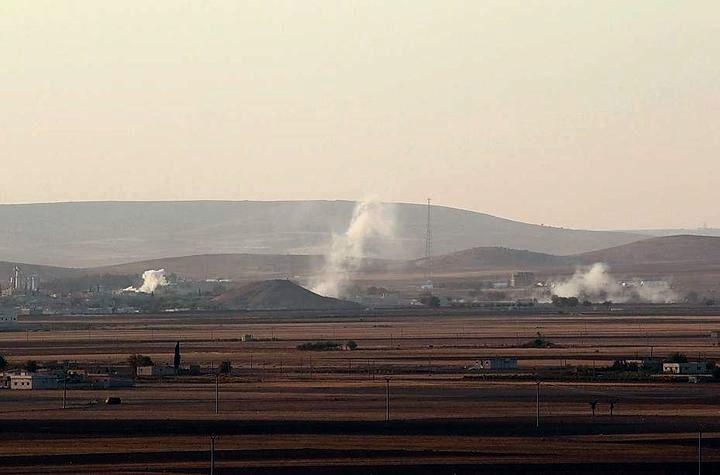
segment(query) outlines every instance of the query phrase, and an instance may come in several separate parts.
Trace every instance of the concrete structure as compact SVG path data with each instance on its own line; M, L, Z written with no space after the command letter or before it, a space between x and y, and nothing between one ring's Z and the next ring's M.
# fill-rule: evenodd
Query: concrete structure
M706 362L690 362L686 363L663 363L663 373L670 374L707 374L709 371L708 366Z
M141 377L164 376L172 376L176 374L174 367L170 366L138 366L136 374Z
M518 362L517 358L513 357L509 357L507 358L485 358L478 361L475 367L476 369L495 370L509 370L518 368Z
M10 285L14 294L20 291L22 286L21 281L22 276L20 268L17 266L15 266L11 275L10 280Z
M46 374L44 374L23 372L19 374L14 374L10 376L10 389L15 390L31 390L54 389L58 389L58 380L57 376Z
M114 375L102 374L90 374L86 376L93 388L105 389L122 388L133 387L134 383L133 379L120 377Z
M534 272L516 272L511 275L510 282L510 287L519 288L530 287L534 285L536 281Z
M241 339L243 342L247 342L254 341L254 336L251 334L244 334L241 338Z
M14 329L19 327L18 322L16 315L0 315L0 330Z

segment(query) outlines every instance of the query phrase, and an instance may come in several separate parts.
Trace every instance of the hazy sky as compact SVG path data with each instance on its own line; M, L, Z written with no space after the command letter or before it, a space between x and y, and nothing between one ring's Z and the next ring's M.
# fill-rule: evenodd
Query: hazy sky
M703 1L403 1L120 1L2 0L0 12L0 202L183 199L360 199L371 194L387 201L423 202L428 195L436 202L535 223L592 228L676 227L720 224L720 1Z

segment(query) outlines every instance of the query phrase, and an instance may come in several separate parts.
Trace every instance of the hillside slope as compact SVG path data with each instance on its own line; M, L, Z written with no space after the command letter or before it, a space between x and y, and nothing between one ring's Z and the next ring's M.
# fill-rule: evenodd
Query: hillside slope
M344 233L350 221L355 203L348 201L189 201L185 202L95 202L0 205L0 222L4 223L0 237L0 259L72 267L100 266L172 256L211 254L325 254L335 233ZM499 246L556 254L571 254L620 245L641 239L642 235L628 233L573 230L526 224L481 213L439 206L432 206L433 250L438 255L481 246ZM415 204L388 204L395 217L395 236L391 239L376 239L370 244L375 258L411 259L423 257L427 207Z
M573 257L559 256L529 251L512 249L501 247L479 247L439 256L434 256L431 261L433 272L453 272L472 271L536 269L572 265L574 261ZM423 258L412 262L412 266L422 270L427 264L427 260Z
M254 282L228 291L213 299L214 302L230 309L283 309L306 310L333 310L362 308L357 304L319 295L288 280L273 280Z
M284 255L262 254L211 254L207 255L187 256L156 259L88 269L85 271L97 274L112 274L116 275L139 274L148 269L166 269L168 273L174 273L193 280L216 279L250 280L280 278L290 278L300 275L318 272L324 264L324 257L315 255Z
M5 288L9 283L9 278L14 271L15 266L19 266L21 271L21 275L27 277L27 276L36 275L43 281L64 278L71 278L82 274L83 270L68 268L28 264L13 262L0 261L0 288Z
M580 254L576 256L581 262L589 263L594 262L604 262L611 265L624 265L673 264L688 263L709 265L720 264L720 237L685 235L658 237L601 250Z

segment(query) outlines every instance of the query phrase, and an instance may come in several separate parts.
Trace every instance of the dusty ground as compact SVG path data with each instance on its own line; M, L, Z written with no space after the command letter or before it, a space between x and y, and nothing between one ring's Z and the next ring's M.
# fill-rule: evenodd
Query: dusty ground
M720 316L508 315L372 315L368 316L268 315L61 317L25 317L26 332L0 333L0 351L12 364L27 360L120 363L131 353L149 354L158 362L171 362L175 341L181 341L183 360L207 365L230 359L234 375L220 379L219 414L215 415L215 381L210 375L140 381L134 389L68 391L68 409L61 409L62 391L0 391L0 473L207 473L211 434L217 434L217 469L225 473L399 473L589 473L697 473L697 436L702 427L704 474L720 468L720 384L649 381L611 382L586 376L616 359L685 352L691 357L720 358L720 348L710 332L720 329ZM484 355L511 355L520 357L520 371L504 379L480 379L466 368ZM299 343L324 339L358 341L357 351L303 352L294 349ZM544 349L519 348L539 332L558 346ZM585 365L586 377L568 377L563 365ZM110 394L123 398L120 407L95 404ZM540 429L536 428L536 377L540 377ZM387 377L390 382L390 422L385 422ZM247 332L269 341L243 342L239 338ZM590 401L598 400L596 417L591 416ZM609 401L617 401L612 418L609 414Z

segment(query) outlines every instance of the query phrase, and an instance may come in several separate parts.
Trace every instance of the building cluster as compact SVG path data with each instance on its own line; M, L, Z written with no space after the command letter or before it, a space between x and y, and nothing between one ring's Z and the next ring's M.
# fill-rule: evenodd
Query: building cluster
M35 274L24 276L19 266L15 266L8 280L9 282L7 286L0 287L0 295L5 296L34 294L39 288L39 277Z
M63 387L75 389L104 389L125 388L134 386L134 379L124 375L104 373L91 373L84 370L70 370L65 373L54 371L30 372L31 371L10 371L0 374L0 389L21 390L49 390Z

